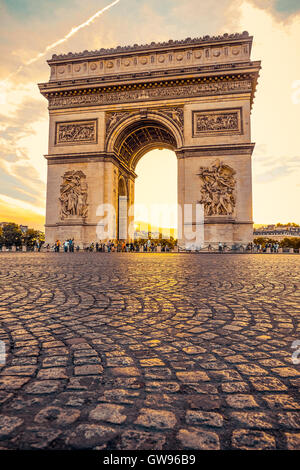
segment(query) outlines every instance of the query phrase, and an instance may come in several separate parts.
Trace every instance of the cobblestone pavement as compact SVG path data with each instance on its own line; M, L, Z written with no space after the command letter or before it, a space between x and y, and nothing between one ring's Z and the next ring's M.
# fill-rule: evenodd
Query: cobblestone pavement
M7 449L168 449L300 449L300 366L292 363L292 342L300 338L300 318L298 285L300 256L292 255L149 254L103 253L1 253L0 261L0 339L6 341L8 352L7 362L0 370L0 449Z

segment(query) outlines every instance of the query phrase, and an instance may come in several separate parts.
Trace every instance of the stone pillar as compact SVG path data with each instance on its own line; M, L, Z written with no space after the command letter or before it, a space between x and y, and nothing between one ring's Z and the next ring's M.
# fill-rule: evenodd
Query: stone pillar
M119 196L119 215L118 213L119 219L119 228L118 239L121 240L127 240L127 211L128 201L127 196Z
M26 252L26 245L22 245L22 252Z
M278 253L283 253L283 248L281 247L278 248Z
M266 253L271 253L271 249L269 246L266 250Z
M12 252L16 252L16 245L12 245Z
M175 246L174 247L172 251L176 253L178 253L178 246L177 245Z
M156 252L159 253L161 253L161 247L159 244L156 248Z
M176 152L178 159L178 203L181 209L182 217L178 216L178 227L179 233L178 238L179 246L183 248L195 247L195 249L207 244L217 247L219 242L229 245L236 243L245 245L253 240L252 202L251 157L254 145L248 142L233 147L219 139L218 145L212 145L208 137L203 145L187 150L183 149ZM232 204L226 213L224 207L218 208L216 203L211 200L211 194L219 194L214 188L219 186ZM212 183L210 197L204 189L202 195L201 190L204 186L203 181L206 173L210 175ZM219 180L219 174L226 176L230 189L226 192ZM195 234L195 240L191 239L191 234ZM198 215L196 212L196 206L200 210ZM190 141L194 145L195 137ZM204 202L199 204L201 196ZM233 193L235 198L229 197ZM188 216L191 210L192 217ZM245 139L250 137L245 134ZM207 202L205 196L209 196ZM200 212L202 208L202 218Z
M289 248L289 253L294 253L294 248Z

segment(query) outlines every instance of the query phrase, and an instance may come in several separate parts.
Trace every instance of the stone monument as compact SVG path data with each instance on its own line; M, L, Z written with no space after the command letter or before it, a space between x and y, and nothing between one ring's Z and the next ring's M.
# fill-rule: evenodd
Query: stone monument
M140 158L149 151L156 148L174 149L178 160L178 203L184 215L185 206L201 204L204 212L202 224L205 244L217 245L220 241L228 244L247 243L252 240L252 200L251 157L254 147L250 135L250 115L260 68L260 61L251 61L250 57L253 38L245 33L155 43L53 56L48 62L51 72L49 82L39 84L40 91L48 101L50 124L48 161L47 201L45 230L47 243L52 243L57 239L74 238L76 244L85 245L100 238L99 227L104 226L105 208L112 207L114 213L109 220L114 229L108 238L124 238L124 227L129 227L133 220L132 212L127 209L134 204L135 168ZM185 225L197 228L197 221L187 221L184 216L179 219L179 245L185 247Z

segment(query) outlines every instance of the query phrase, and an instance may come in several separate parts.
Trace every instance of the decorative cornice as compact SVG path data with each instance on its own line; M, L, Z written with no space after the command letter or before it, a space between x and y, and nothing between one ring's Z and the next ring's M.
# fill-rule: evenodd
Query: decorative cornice
M171 40L164 42L157 42L159 43L152 42L149 44L141 45L135 44L132 46L119 46L115 48L102 48L98 50L90 51L86 50L78 53L74 53L70 52L66 54L53 54L52 59L48 60L49 64L60 61L64 61L71 59L107 56L109 55L124 54L132 53L142 51L149 51L159 49L167 49L182 46L204 45L213 42L213 43L238 41L246 39L252 41L252 38L246 30L243 33L225 34L217 36L211 36L207 35L197 38L187 38L183 40Z
M150 83L135 84L106 87L95 87L80 89L51 92L43 91L43 95L49 100L49 109L69 108L83 106L94 106L114 104L120 104L130 102L144 101L164 99L171 99L212 95L243 93L251 93L252 97L254 92L253 85L256 79L255 74L249 73L243 74L209 77L175 80L163 80Z
M103 162L109 162L113 163L127 172L133 179L137 176L133 169L128 166L126 162L125 162L114 153L100 152L82 152L78 153L56 154L48 154L43 157L48 161L48 165L67 164L76 163L76 164L80 163Z
M244 221L229 219L225 216L224 218L216 218L218 217L212 218L213 217L205 218L204 220L204 224L206 225L225 224L242 225L253 225L254 222L252 221Z
M230 156L237 155L252 155L256 143L249 143L241 144L226 144L212 145L208 145L193 147L184 147L180 149L175 151L176 154L179 159L184 158L189 158L202 156L205 157L209 156L210 157L224 156L226 155Z
M261 61L251 61L247 60L239 62L230 62L215 64L196 66L183 66L179 68L160 69L154 70L140 71L117 74L116 73L107 75L84 77L74 77L67 79L59 79L37 84L40 90L43 94L51 90L66 90L88 86L90 87L99 86L106 86L124 85L131 81L137 83L140 81L150 82L154 80L165 80L167 75L170 80L174 75L176 80L185 78L186 74L201 77L207 77L211 75L218 76L226 75L234 73L239 74L259 72L261 65Z

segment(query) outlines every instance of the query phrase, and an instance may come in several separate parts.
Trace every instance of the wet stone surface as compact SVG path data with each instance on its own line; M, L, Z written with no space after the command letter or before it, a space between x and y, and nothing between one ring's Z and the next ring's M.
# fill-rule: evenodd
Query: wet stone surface
M292 362L292 341L300 340L299 279L300 255L266 255L79 253L0 253L0 340L6 344L6 364L0 364L0 449L166 449L300 449L300 366Z

